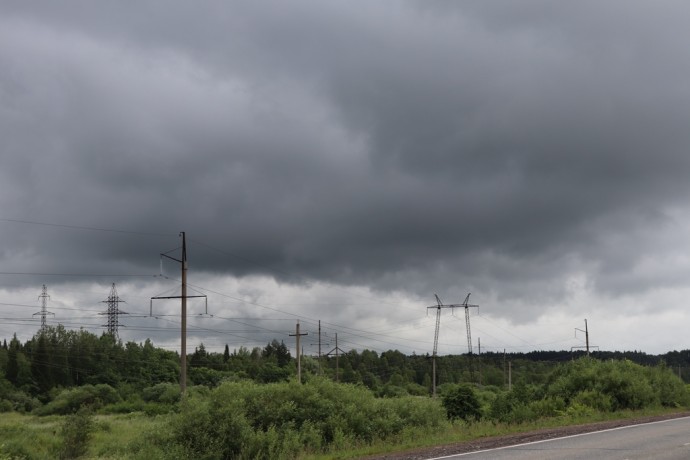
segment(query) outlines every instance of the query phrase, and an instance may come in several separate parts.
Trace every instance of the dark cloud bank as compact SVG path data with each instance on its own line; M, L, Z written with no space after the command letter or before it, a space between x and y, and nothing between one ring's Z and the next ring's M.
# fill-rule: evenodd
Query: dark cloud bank
M543 306L560 302L569 277L583 273L602 294L617 295L683 283L681 276L660 277L642 266L648 258L672 259L678 248L674 230L685 225L689 187L690 54L685 2L587 2L556 4L549 2L211 2L204 4L148 1L131 7L105 2L6 2L0 9L0 132L2 140L1 218L164 234L168 236L105 232L0 221L4 241L0 259L9 272L158 272L158 253L177 247L177 231L187 231L195 270L241 275L264 273L293 282L316 280L368 286L375 290L402 290L430 299L434 291L456 297L470 291ZM4 283L35 283L35 279L14 277Z

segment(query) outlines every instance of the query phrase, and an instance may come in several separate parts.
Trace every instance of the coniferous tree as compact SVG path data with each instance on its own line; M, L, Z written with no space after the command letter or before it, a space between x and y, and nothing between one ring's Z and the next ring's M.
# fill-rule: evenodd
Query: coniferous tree
M225 344L225 347L223 357L223 363L226 364L227 364L230 358L230 356L228 344Z
M6 379L11 383L17 387L18 381L19 366L18 363L18 356L20 349L21 345L15 333L9 345L8 354L8 360L5 375Z

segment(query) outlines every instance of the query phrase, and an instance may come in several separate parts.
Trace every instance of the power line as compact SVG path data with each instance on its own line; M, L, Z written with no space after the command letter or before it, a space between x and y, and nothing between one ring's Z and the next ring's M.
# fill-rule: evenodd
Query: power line
M72 229L105 232L116 233L131 234L149 236L162 236L167 237L176 236L178 235L167 233L147 232L118 229L95 227L62 224L16 219L0 218L0 221L15 223L53 227Z
M109 274L87 273L89 274L81 273L58 273L36 272L0 272L0 275L32 276L55 276L78 277L155 277L159 277L159 274Z

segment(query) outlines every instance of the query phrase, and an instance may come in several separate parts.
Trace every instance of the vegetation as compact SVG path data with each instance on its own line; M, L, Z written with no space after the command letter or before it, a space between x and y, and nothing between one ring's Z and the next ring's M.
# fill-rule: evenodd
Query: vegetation
M99 337L84 331L69 331L60 327L47 329L23 344L15 337L0 346L0 412L4 412L0 426L0 459L11 458L223 458L287 458L344 455L346 451L363 454L425 442L444 442L506 432L528 427L599 419L646 411L677 410L690 407L690 392L678 374L689 352L674 352L654 358L644 354L578 356L554 352L506 355L483 355L481 362L468 356L446 356L438 358L439 398L432 398L429 356L406 356L397 351L351 351L333 359L303 358L302 383L296 381L295 361L284 344L275 340L260 348L209 353L201 343L188 358L190 387L183 398L178 387L179 358L176 353L155 348L151 342L122 344L106 334ZM504 362L507 358L512 364L511 385L507 385Z

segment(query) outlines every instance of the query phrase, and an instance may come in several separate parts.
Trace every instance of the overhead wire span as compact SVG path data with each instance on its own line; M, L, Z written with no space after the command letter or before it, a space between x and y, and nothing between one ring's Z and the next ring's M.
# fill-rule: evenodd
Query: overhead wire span
M95 227L62 224L24 220L20 219L0 218L1 222L19 223L24 224L43 226L73 229L94 231L116 233L131 234L149 236L161 236L166 237L177 236L177 234L173 234L152 232L134 231L130 230L115 229Z

